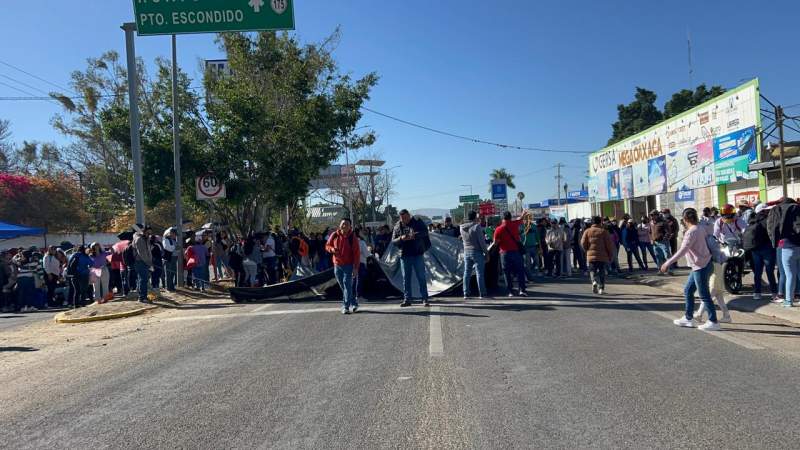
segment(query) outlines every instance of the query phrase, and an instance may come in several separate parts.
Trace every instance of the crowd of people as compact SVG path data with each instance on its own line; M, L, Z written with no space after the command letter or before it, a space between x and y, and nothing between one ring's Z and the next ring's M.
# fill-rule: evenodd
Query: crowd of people
M528 211L515 218L506 211L500 223L492 224L472 210L459 227L448 217L443 224L426 224L403 209L393 229L386 225L376 229L355 227L345 218L337 228L307 235L296 228L284 232L279 228L238 237L223 230L203 229L179 236L173 227L156 236L149 227L134 224L130 238L107 247L98 244L9 250L0 253L0 306L3 311L30 311L52 307L81 306L93 301L100 303L135 291L140 302L148 302L148 289L175 290L178 271L176 250L177 239L184 239L183 269L187 286L204 292L211 282L231 281L238 287L262 287L285 281L302 267L323 271L332 267L343 294L342 313L357 312L367 271L368 257L381 257L391 244L399 248L400 268L403 279L403 306L410 306L415 296L427 307L429 303L424 255L431 247L430 232L462 240L464 255L464 299L472 298L471 274L475 273L479 298L487 298L486 276L487 262L496 253L508 296L527 296L528 283L577 275L588 276L593 294L605 295L607 276L622 273L621 261L627 261L627 272L655 270L664 275L672 274L682 256L691 270L685 286L686 314L675 322L677 326L693 326L706 314L709 320L700 327L706 330L719 329L719 322L730 322L723 286L725 256L722 247L741 246L754 272L754 299L761 300L764 288L761 276L766 275L771 300L790 308L800 287L800 206L790 198L771 205L761 204L705 208L700 215L694 208L685 209L678 220L669 209L655 210L637 220L626 214L619 220L600 216L587 219L533 218ZM700 295L701 307L694 311L694 294ZM722 318L717 318L715 304L720 307ZM683 240L677 244L683 227Z

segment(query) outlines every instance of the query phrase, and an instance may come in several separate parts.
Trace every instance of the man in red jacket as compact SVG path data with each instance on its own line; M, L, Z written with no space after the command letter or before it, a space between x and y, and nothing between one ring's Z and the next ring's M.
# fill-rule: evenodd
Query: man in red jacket
M517 277L519 289L518 296L527 296L526 285L526 276L521 251L523 248L520 238L520 226L525 220L530 218L530 211L525 211L517 220L512 220L512 216L510 212L506 211L503 216L503 221L501 225L497 227L494 233L493 239L500 251L501 263L504 274L505 281L509 292L508 296L513 298L513 276Z
M354 286L354 280L358 273L354 268L360 264L360 250L359 239L353 233L351 223L349 219L345 218L340 223L338 230L331 235L325 247L326 251L333 255L334 273L343 294L342 314L350 314L350 307L354 314L359 307L355 297Z

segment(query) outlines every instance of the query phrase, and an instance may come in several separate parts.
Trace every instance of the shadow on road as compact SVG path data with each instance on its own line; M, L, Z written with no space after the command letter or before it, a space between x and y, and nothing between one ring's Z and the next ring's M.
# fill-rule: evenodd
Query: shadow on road
M0 316L0 319L8 319L15 318L28 317L24 315L6 315L4 316Z
M0 352L30 352L39 351L39 349L38 348L28 347L0 347Z
M452 316L465 317L484 318L488 318L491 316L474 314L451 312L446 312L438 311L440 312L428 311L407 311L403 310L397 311L373 311L367 309L358 311L358 315L365 314L390 315L395 315L418 316L425 317L437 315L440 316Z

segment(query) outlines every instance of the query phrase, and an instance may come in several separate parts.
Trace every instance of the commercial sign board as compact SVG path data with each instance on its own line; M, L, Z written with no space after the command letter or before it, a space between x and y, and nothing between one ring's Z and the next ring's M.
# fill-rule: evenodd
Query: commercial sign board
M489 216L497 214L496 208L494 203L492 202L484 202L479 204L479 212L481 216Z
M569 191L567 195L567 199L572 199L585 200L589 198L589 192L586 190L578 190L576 191Z
M502 180L492 180L491 184L492 192L492 200L507 200L507 183L505 179Z
M247 31L272 30L294 30L294 9L293 0L189 0L185 1L167 0L133 0L133 4L137 28L137 32L140 36L153 35Z
M589 197L597 201L624 199L730 183L740 180L753 178L758 175L748 171L748 164L757 161L759 143L757 130L760 125L760 105L758 80L754 79L703 104L589 156Z

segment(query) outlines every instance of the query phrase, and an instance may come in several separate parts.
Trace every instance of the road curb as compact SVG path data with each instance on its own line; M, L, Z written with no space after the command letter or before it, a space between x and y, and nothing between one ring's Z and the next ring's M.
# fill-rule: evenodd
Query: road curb
M740 295L732 298L731 295L726 293L726 299L729 309L742 312L754 313L763 316L783 320L800 326L800 312L796 309L785 309L781 306L772 304L768 302L764 304ZM625 278L637 283L664 290L676 295L683 296L683 289L676 282L670 282L676 276L661 278L653 278L644 276L632 275L627 275Z
M73 318L64 317L66 312L62 312L54 316L55 323L67 323L71 324L78 323L82 323L105 320L109 320L130 317L142 314L150 310L158 308L155 304L130 311L110 314L101 314L89 317Z

